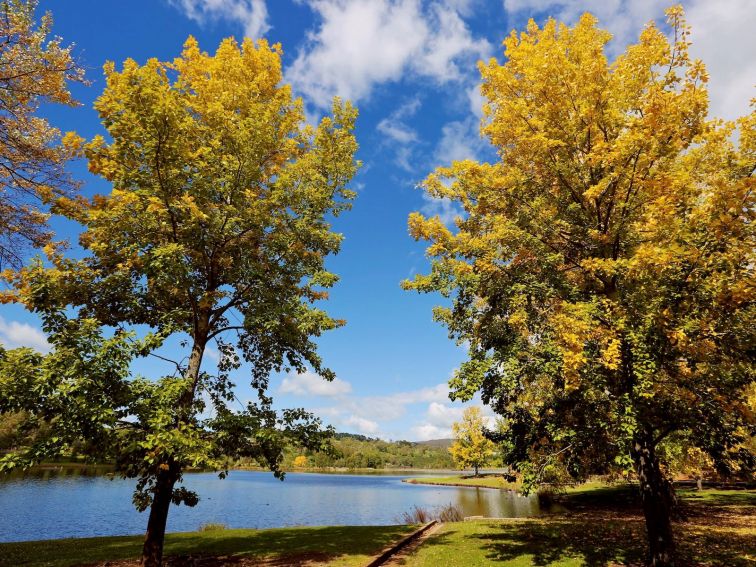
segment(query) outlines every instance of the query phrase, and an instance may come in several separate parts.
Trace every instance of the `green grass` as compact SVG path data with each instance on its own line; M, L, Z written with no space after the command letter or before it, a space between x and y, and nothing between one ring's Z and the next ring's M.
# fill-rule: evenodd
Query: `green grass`
M617 546L617 541L631 541L640 537L642 533L642 525L638 522L617 521L589 527L586 522L561 518L545 520L536 519L496 521L474 521L446 524L423 544L414 555L408 558L404 564L416 567L462 567L485 566L495 563L504 567L521 567L537 565L572 566L593 565L606 565L610 562L641 561L644 548Z
M167 534L164 552L166 556L202 555L286 559L309 555L335 566L361 565L388 545L413 530L414 526L353 526L349 527L312 527L251 530L230 529ZM0 566L48 566L61 567L105 561L136 558L140 555L143 539L142 535L134 536L54 540L0 544Z
M694 504L702 504L720 506L751 506L756 507L756 490L731 490L709 489L698 491L694 489L689 489L679 490L676 491L678 497L685 503Z
M550 499L570 509L576 510L602 508L611 508L617 510L627 510L628 508L639 507L640 503L639 493L636 485L626 483L611 485L595 482L591 482L571 487L567 487L560 492L550 494ZM542 498L542 503L548 502L548 494L546 498Z
M621 564L642 565L646 552L645 527L641 518L605 519L598 521L594 519L561 517L545 519L458 522L446 524L434 534L411 556L404 560L404 564L413 567L471 567L495 564L505 567L560 566L588 566L595 567ZM676 526L680 565L715 565L733 567L753 567L756 557L756 533L753 528L688 524Z
M637 493L631 485L575 487L558 497L568 511L564 514L519 520L486 520L446 524L402 563L412 567L471 567L495 564L506 567L557 566L578 566L603 567L619 564L642 565L646 551L645 525L638 504ZM680 565L744 567L756 565L756 491L734 490L679 491L683 516L674 523Z
M484 474L477 477L464 475L447 477L424 477L408 479L405 481L414 484L423 484L477 487L494 488L512 490L517 490L520 486L516 483L508 482L502 475L492 474Z
M603 484L596 482L593 482L567 488L565 492L556 495L556 500L566 505L578 508L593 507L610 507L616 509L623 509L640 506L640 499L637 485L625 483L610 485ZM756 507L756 490L738 490L706 489L701 491L686 489L676 489L676 494L683 507L690 505L723 506L747 506Z

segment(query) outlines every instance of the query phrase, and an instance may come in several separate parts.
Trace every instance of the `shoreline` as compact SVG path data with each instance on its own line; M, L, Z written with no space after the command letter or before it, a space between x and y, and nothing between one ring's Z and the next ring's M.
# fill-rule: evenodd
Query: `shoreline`
M455 482L424 481L424 480L416 478L408 478L402 480L403 483L419 485L442 486L469 488L480 488L494 490L513 492L520 494L515 488L490 486L473 484L466 484Z

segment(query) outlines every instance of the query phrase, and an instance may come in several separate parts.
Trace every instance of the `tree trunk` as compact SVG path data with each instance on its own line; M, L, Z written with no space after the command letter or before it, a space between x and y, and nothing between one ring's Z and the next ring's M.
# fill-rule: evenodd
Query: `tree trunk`
M643 510L645 518L649 548L649 555L648 564L654 567L673 567L675 550L671 522L671 514L674 503L674 491L670 482L665 479L660 469L658 458L656 457L652 434L646 433L635 439L633 455L639 478Z
M143 549L141 563L142 567L160 567L162 563L162 558L164 541L167 519L175 482L177 477L176 473L172 467L167 470L160 472L157 477Z
M474 474L477 478L478 474L478 465L474 465L474 470L475 472Z
M181 465L177 463L171 463L158 473L148 523L143 549L141 565L145 567L160 567L162 562L163 547L168 514L172 498L174 486L181 473ZM207 315L203 314L200 320L199 328L195 333L194 342L185 374L185 378L190 383L178 402L178 412L176 418L176 428L191 417L192 406L199 377L201 364L207 340Z
M190 382L189 386L180 400L179 405L183 412L190 412L194 399L195 392L200 373L200 369L207 341L206 337L195 338L195 339L189 359L187 368L184 377ZM187 418L189 415L182 415L183 418Z

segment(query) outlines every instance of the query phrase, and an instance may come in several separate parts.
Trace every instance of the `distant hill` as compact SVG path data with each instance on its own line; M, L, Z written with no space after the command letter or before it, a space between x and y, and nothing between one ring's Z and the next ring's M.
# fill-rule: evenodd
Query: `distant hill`
M443 448L447 448L451 446L454 440L452 439L432 439L434 440L420 441L416 442L417 445L424 445L434 447Z
M448 448L451 443L451 439L440 439L420 442L402 441L388 441L354 433L339 432L334 434L330 450L317 452L309 451L299 447L291 446L285 451L283 465L292 468L295 457L306 456L308 468L379 469L449 469L454 466Z

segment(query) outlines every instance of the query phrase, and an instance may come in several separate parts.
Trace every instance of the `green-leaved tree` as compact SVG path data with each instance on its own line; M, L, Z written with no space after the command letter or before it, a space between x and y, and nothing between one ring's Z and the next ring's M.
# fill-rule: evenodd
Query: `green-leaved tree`
M343 237L331 229L331 219L349 207L354 194L346 188L357 167L353 129L356 112L349 104L335 100L332 114L314 128L305 123L302 104L282 81L279 47L260 42L224 40L214 55L207 55L190 37L180 57L169 63L151 59L143 66L128 59L119 72L111 62L105 66L106 87L95 106L109 137L78 142L92 172L112 182L112 193L88 201L60 201L57 209L84 224L80 242L86 253L81 260L50 252L51 268L39 261L11 275L16 299L41 316L54 350L45 357L25 349L0 353L0 411L24 411L58 430L44 443L2 457L3 467L27 464L63 449L77 438L91 440L102 456L114 459L119 473L138 480L134 501L139 510L150 510L142 564L159 566L170 503L194 505L198 496L179 486L187 466L224 470L228 458L255 458L279 475L283 444L288 438L304 448L319 449L324 435L318 420L302 410L275 411L266 392L271 371L313 369L326 380L334 378L318 356L313 338L342 324L314 305L338 279L324 268L325 257L338 251ZM132 375L134 359L147 355L172 361L170 376L145 378ZM249 368L258 399L239 408L231 376L241 367ZM206 371L202 364L211 343L216 345L220 360L217 373Z

